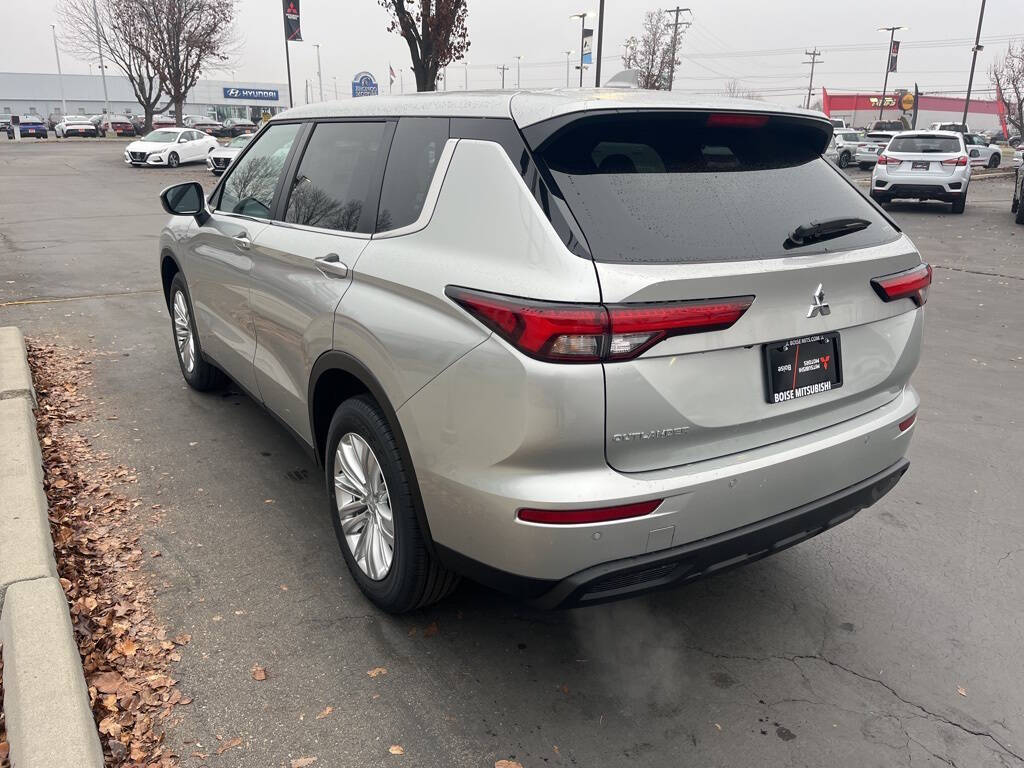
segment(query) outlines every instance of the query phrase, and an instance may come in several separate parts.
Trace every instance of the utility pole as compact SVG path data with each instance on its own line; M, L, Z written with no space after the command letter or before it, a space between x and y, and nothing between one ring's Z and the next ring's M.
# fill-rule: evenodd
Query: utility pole
M335 99L336 101L339 97L338 92L337 77L333 76L334 92Z
M679 32L679 27L688 28L692 22L680 22L679 17L681 13L686 12L692 13L691 8L682 8L678 7L664 12L674 16L674 20L671 24L673 29L672 40L672 52L669 75L668 90L671 91L673 87Z
M968 85L963 114L962 124L966 126L973 81L977 57L978 53L984 49L984 46L980 45L980 36L983 22L985 7L985 0L982 0L981 5L977 30L975 44L972 50L973 52Z
M821 54L821 52L815 48L813 51L805 51L805 54L811 58L810 62L805 61L803 64L810 64L811 67L810 72L807 96L805 108L810 109L812 95L814 71L816 63L819 63L818 58Z
M570 58L574 51L568 50L570 51L565 51L566 59L566 88L570 87Z
M51 24L52 33L59 79L62 107L62 118L66 116L67 111L65 95L59 51L55 30L55 25Z
M99 63L104 95L104 108L105 110L104 119L109 129L110 126L109 114L110 115L109 101L106 81L105 76L105 67L103 57L101 39L101 34L96 0L93 0L94 19L96 24L97 42L99 57ZM181 116L176 116L176 122L180 125Z
M501 76L501 88L504 89L505 87L505 71L510 68L506 65L500 65L496 67Z
M316 48L317 58L317 65L320 103L324 101L322 71L321 65L320 48L320 43L314 43L314 47Z
M519 89L521 86L521 54L514 57L516 60L516 89Z
M595 77L595 87L601 87L601 64L604 18L605 0L600 0L599 4L597 37L596 50Z
M878 28L878 31L890 31L890 42L886 54L885 77L879 105L879 113L878 118L880 121L883 117L884 104L891 59L894 36L895 31L907 28L900 26L886 27Z

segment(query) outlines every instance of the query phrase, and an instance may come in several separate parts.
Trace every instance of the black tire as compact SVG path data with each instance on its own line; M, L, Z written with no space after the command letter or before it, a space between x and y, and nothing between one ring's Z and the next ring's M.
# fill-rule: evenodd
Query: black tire
M998 167L1000 163L1001 157L1000 153L996 153L991 156L987 165L988 169L994 169Z
M839 157L839 161L838 164L840 168L846 168L850 165L851 159L851 152L842 152Z
M171 152L168 157L168 167L175 168L179 166L180 162L178 154L175 152Z
M187 384L197 391L210 391L221 387L226 381L226 376L215 366L204 359L200 342L196 327L190 295L183 274L178 272L172 280L170 288L170 310L172 337L180 370ZM177 341L175 315L175 305L178 294L182 296L188 311L188 320L194 346L192 369L188 369Z
M1024 225L1024 201L1019 200L1015 218L1015 223L1019 225Z
M891 202L891 198L889 196L878 194L872 191L869 196L879 205L883 205Z
M337 409L330 424L325 449L324 472L328 509L341 551L350 572L364 595L379 608L389 613L402 613L434 603L451 593L459 583L459 576L440 565L430 553L419 523L418 496L414 487L414 481L404 464L396 441L388 422L376 402L367 394L344 401ZM382 471L390 500L394 532L393 560L387 574L380 580L371 579L358 565L346 540L338 513L335 492L335 456L342 436L354 432L369 445Z
M868 170L873 167L871 163L858 163L858 167L862 170Z
M957 214L963 214L965 209L967 193L967 189L965 189L963 194L953 201L951 209L952 213Z

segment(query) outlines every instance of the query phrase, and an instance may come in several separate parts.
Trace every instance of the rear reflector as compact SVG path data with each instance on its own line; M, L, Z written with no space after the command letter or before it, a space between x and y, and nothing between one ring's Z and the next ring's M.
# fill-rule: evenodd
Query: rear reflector
M746 311L754 300L754 296L692 301L605 305L597 304L562 304L512 297L448 285L445 294L521 352L537 359L552 362L589 363L632 359L666 338L678 335L726 329L734 324Z
M914 268L902 272L876 278L871 281L872 286L876 292L884 301L889 302L905 298L911 298L917 306L922 306L927 302L928 290L932 280L932 267L927 264L922 264Z
M916 412L898 424L901 432L905 431L911 427L915 423L916 419Z
M534 509L526 508L518 510L517 517L522 521L551 524L578 524L604 522L639 517L647 515L654 511L661 503L661 499L618 506L584 509Z

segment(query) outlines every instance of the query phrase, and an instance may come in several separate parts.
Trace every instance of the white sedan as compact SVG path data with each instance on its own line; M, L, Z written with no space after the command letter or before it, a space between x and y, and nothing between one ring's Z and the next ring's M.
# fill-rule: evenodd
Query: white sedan
M231 140L228 144L217 149L208 155L206 163L208 168L213 174L218 176L224 172L235 158L248 143L253 138L253 134L243 134Z
M205 161L209 153L220 146L216 139L198 130L187 128L161 128L151 132L140 140L130 143L124 151L124 162L136 166L159 166L176 167L183 163Z
M66 138L74 136L80 136L95 137L99 134L96 127L87 117L78 117L70 116L63 119L55 125L54 131L57 138Z

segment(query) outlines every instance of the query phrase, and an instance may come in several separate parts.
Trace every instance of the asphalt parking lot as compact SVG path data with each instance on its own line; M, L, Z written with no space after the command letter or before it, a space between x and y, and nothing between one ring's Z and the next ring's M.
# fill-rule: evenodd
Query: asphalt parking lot
M1024 434L1024 231L1009 215L1010 179L975 181L962 217L942 204L894 204L889 209L937 271L927 311L925 350L914 382L923 397L908 475L885 500L832 531L756 564L677 590L603 606L553 613L539 612L469 583L434 609L398 618L382 615L363 599L344 568L325 508L318 469L271 417L234 389L206 396L187 389L177 367L156 264L156 239L164 219L156 194L166 185L196 177L211 189L215 179L200 165L169 169L126 167L119 142L0 143L0 324L19 324L26 334L94 350L95 444L139 472L137 494L144 506L160 504L165 517L147 529L144 547L162 553L147 564L160 590L157 610L172 632L193 634L175 673L193 704L178 708L167 738L189 766L284 766L299 756L318 756L317 766L490 766L504 758L526 766L1024 766L1024 522L1022 518ZM217 737L243 739L241 747L216 756ZM268 680L255 682L249 670L257 663L267 668Z

